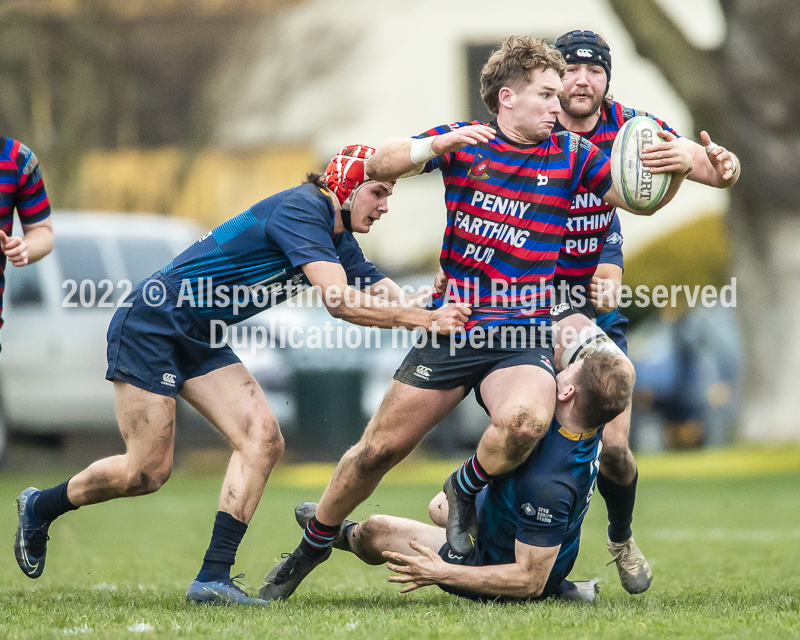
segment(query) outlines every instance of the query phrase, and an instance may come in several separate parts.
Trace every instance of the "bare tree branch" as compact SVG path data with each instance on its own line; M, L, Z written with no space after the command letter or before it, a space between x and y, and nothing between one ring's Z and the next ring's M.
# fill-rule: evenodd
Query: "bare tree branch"
M726 87L720 82L715 54L701 50L691 44L672 21L654 0L608 0L611 6L633 39L637 52L655 63L678 93L687 103L701 128L706 127L718 117L720 111L725 109Z

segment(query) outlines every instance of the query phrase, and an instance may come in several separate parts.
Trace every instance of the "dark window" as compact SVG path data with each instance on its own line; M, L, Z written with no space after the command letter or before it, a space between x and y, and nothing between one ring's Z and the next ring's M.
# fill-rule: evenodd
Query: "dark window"
M106 267L103 261L99 244L96 239L76 237L58 238L56 246L56 252L64 280L74 279L79 286L83 280L93 280L96 286L101 280L109 278Z
M481 71L493 51L499 48L499 42L485 44L470 44L466 46L467 70L467 80L468 116L470 121L475 120L483 122L491 122L496 117L489 112L480 95L480 77Z
M63 275L63 298L65 303L65 308L77 309L96 308L101 296L110 289L113 293L105 302L112 302L116 300L115 282L110 288L107 282L101 288L99 283L105 279L110 280L106 267L103 261L99 243L94 239L83 237L67 237L57 239L55 251ZM75 285L67 284L68 280L73 280Z
M39 269L37 263L20 268L8 266L6 272L7 280L6 287L6 295L10 304L18 308L25 307L35 307L43 305L43 294L41 284Z

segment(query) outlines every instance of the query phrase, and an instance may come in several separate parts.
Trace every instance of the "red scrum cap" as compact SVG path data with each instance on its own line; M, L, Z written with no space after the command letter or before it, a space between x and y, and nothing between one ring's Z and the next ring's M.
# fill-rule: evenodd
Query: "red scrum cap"
M337 197L343 208L347 209L351 208L353 199L359 187L368 181L365 171L366 160L375 154L375 149L366 145L348 145L339 151L332 159L324 171L323 178L328 187Z

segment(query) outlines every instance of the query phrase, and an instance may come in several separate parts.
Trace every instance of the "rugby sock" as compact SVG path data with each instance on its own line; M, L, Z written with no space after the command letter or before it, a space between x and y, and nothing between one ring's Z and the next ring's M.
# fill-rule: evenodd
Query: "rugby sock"
M247 529L248 525L238 520L226 512L217 511L212 533L211 541L204 557L202 567L196 578L198 582L209 582L230 579L230 569L234 563L238 547Z
M55 487L41 491L33 502L33 515L43 523L49 521L53 520L67 512L78 509L69 500L67 496L67 487L70 480L68 480L63 483Z
M301 550L307 557L316 558L321 556L332 546L333 540L341 525L330 526L320 523L314 515L305 525L303 538L299 546Z
M632 523L638 477L638 469L635 476L629 485L620 485L614 482L599 472L597 476L597 487L600 494L605 500L609 519L608 536L612 542L625 542L632 536L631 523Z
M456 479L459 487L465 492L472 495L477 495L494 477L486 472L480 464L475 454L463 464L457 472Z

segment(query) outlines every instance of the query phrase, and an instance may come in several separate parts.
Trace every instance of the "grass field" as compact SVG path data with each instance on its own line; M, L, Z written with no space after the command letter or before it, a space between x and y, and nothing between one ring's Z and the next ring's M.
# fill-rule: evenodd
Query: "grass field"
M64 478L0 475L0 539L6 542L0 558L0 639L60 638L87 634L97 638L378 638L382 640L414 638L797 638L800 632L800 449L668 455L640 461L641 477L634 529L637 541L653 565L654 583L648 593L634 598L623 592L606 550L604 502L596 495L585 523L580 558L572 575L574 579L600 579L602 596L594 606L559 603L481 605L456 599L432 587L402 597L386 580L387 569L362 565L354 556L338 552L310 576L290 601L264 609L203 608L186 605L183 593L196 572L209 539L222 471L212 477L177 473L159 493L147 497L108 503L69 514L53 525L46 572L38 581L26 579L15 564L11 547L16 520L13 502L18 492L27 485L49 486ZM293 550L300 536L291 511L298 501L317 498L332 469L326 465L285 468L274 475L242 545L234 572L247 572L246 585L253 592L281 552ZM425 519L427 500L437 491L452 463L409 464L396 470L357 515L381 512Z

